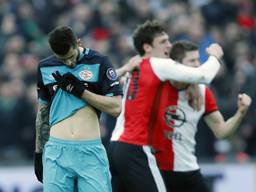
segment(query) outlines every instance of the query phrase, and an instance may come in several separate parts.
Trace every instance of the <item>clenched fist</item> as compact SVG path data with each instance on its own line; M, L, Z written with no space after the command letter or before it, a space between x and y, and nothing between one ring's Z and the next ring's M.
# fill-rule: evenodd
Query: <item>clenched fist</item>
M238 110L242 115L246 115L244 114L246 113L248 109L251 104L251 97L244 93L238 95L237 104Z
M214 56L218 59L221 59L223 55L223 51L220 45L216 43L211 44L208 48L206 48L207 55L208 54L212 56Z

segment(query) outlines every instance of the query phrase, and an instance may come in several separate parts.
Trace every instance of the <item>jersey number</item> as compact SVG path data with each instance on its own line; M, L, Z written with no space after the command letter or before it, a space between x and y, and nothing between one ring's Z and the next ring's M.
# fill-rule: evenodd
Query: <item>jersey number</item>
M127 97L128 100L133 100L136 96L138 89L138 84L140 72L139 70L135 70L133 73L131 80L131 83L130 83L128 92Z

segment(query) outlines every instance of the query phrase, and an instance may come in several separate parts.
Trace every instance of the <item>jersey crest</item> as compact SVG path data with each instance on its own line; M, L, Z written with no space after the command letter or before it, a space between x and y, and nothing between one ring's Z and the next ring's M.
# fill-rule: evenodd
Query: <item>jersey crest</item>
M94 75L93 72L92 72L88 70L84 70L80 71L79 75L81 79L85 80L86 81L87 81L93 78Z

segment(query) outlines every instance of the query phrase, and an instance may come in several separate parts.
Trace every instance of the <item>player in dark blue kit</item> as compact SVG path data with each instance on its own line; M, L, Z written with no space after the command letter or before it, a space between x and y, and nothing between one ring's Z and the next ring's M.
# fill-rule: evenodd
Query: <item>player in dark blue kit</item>
M116 117L120 114L121 108L121 91L116 73L107 57L87 48L80 47L77 43L77 39L71 28L64 26L59 26L49 33L49 44L54 54L46 59L40 61L38 69L38 93L39 103L36 124L35 171L37 177L43 184L45 192L74 191L74 181L77 180L77 187L79 192L83 191L90 192L107 192L112 191L110 179L109 166L105 150L100 139L99 116L101 111L105 112ZM42 176L42 155L43 157L43 179Z

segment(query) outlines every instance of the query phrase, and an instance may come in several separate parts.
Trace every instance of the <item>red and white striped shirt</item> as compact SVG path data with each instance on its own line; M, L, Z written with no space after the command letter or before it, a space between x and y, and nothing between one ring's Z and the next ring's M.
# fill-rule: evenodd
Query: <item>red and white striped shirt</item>
M155 155L157 160L158 165L161 170L184 171L190 171L200 169L195 154L195 147L196 143L195 139L195 135L197 131L198 122L202 116L212 112L218 110L214 97L210 89L204 85L199 85L200 91L204 99L204 104L201 108L200 111L196 111L191 108L188 102L187 90L179 91L172 86L169 82L165 82L162 89L161 96L161 100L159 104L158 116L154 128L152 145L156 151Z
M111 141L121 141L127 143L138 145L148 145L150 135L148 131L152 113L156 110L153 110L154 101L160 86L164 81L173 80L191 83L210 83L216 74L220 66L220 64L216 58L211 55L208 60L201 66L197 68L187 67L176 62L170 59L153 58L143 59L137 70L133 71L131 78L129 78L127 83L124 87L124 98L122 102L123 108L122 112L118 118L115 128L112 134Z

